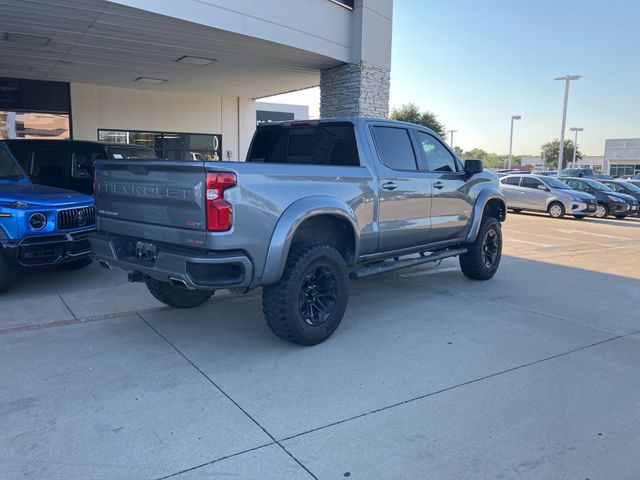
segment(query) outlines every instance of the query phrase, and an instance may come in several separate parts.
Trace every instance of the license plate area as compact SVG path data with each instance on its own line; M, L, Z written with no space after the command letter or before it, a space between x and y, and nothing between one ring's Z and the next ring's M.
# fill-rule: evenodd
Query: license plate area
M137 259L143 261L150 263L154 263L157 257L157 247L154 243L136 240L135 240L131 242L131 247L130 254Z

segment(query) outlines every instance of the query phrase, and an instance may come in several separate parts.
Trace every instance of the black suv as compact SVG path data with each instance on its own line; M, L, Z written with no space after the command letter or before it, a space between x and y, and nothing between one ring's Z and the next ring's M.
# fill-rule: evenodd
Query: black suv
M632 196L616 192L606 185L598 181L585 178L562 177L561 180L568 184L572 189L585 192L595 196L598 203L595 216L598 218L605 218L609 215L613 215L617 218L621 219L627 216L634 216L638 215L639 207L638 201Z
M116 160L157 159L155 152L152 148L126 144L112 144L89 141L71 140L52 140L13 139L4 141L14 155L33 183L63 188L89 194L93 194L93 175L95 162L99 160Z

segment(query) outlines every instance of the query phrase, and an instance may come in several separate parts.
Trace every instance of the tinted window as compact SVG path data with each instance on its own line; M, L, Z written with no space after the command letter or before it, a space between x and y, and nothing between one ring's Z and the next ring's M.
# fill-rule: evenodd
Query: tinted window
M270 127L259 129L255 135L248 158L249 162L303 164L349 166L360 166L353 125L351 124L322 124L310 126L297 126L292 128Z
M457 171L456 162L452 154L434 137L423 132L416 132L417 137L425 163L421 167L430 171L451 172Z
M537 189L537 187L543 184L537 179L529 177L524 177L522 182L522 186L528 188L532 188Z
M521 177L517 176L510 176L512 177L508 177L501 179L502 183L509 185L519 185Z
M106 159L106 155L102 149L80 149L72 153L72 167L71 176L74 178L79 178L81 179L93 177L94 166L96 161Z
M417 170L416 160L407 129L387 127L374 127L374 136L380 159L387 166L395 170Z
M574 180L567 180L566 183L573 189L581 191L587 191L589 190L587 186L581 182Z
M5 148L0 147L0 180L17 180L23 177L22 173L12 157L9 153Z
M56 148L52 149L43 149L34 151L34 155L29 174L34 183L38 183L60 187L64 187L66 183L65 173L68 156L67 151L63 149Z

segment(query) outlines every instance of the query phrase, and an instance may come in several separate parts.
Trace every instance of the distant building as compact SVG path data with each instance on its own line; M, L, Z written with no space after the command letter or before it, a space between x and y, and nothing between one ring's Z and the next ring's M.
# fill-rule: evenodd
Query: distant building
M576 161L576 168L590 168L599 173L604 171L604 156L583 156L582 159ZM541 156L523 156L521 162L522 166L531 166L533 170L549 170L549 167L544 165ZM563 163L565 168L573 168L573 163L571 158L569 159L564 159Z
M613 176L623 176L632 175L640 173L640 137L633 139L607 139L605 142L605 148L604 163L606 172Z
M293 120L305 120L309 119L309 105L297 105L274 103L256 101L256 120L258 125L271 122Z

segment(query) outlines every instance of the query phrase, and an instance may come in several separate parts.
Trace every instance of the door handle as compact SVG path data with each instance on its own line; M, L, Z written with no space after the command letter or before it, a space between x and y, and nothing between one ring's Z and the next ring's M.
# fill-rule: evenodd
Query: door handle
M386 182L382 184L382 188L386 190L394 190L398 187L397 186L395 182Z
M444 188L445 184L442 182L438 181L433 184L433 187L437 189L441 189Z

